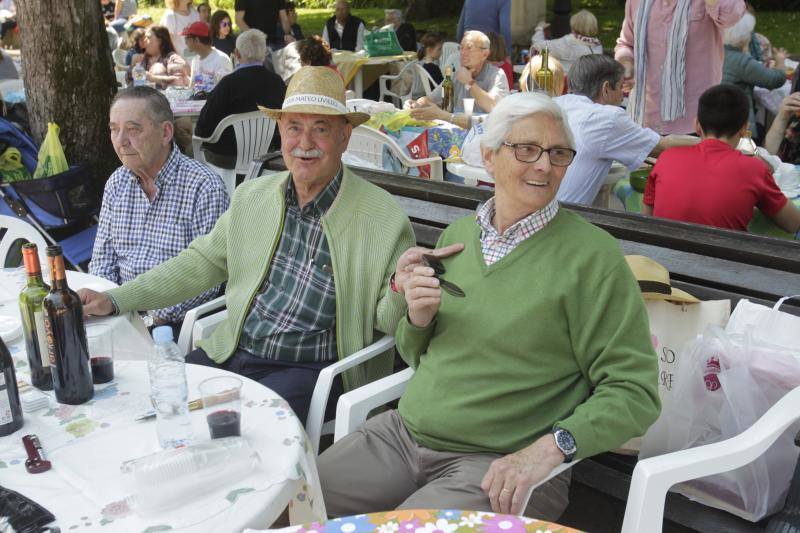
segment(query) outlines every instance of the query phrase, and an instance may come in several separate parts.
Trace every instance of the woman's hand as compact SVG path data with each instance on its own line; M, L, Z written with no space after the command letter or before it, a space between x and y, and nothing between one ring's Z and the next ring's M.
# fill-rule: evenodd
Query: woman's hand
M427 327L436 315L440 305L442 292L433 268L425 266L416 266L405 284L405 296L408 307L408 317L411 324L421 328Z
M800 92L795 92L786 97L782 102L779 110L778 117L779 117L787 122L791 119L793 115L800 113Z
M422 255L432 255L438 258L444 258L455 254L463 250L464 246L462 243L456 243L442 248L432 249L416 246L410 248L403 253L398 259L395 274L395 286L398 293L404 294L406 285L416 267L425 266Z

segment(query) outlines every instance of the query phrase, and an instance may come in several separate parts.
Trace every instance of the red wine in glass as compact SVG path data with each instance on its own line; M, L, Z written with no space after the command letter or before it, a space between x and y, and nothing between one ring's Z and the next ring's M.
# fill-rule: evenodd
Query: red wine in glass
M229 437L241 435L240 422L240 413L232 410L220 410L207 415L207 421L212 439Z
M96 384L102 384L107 383L113 380L114 376L113 360L109 357L91 357L90 361L93 383Z

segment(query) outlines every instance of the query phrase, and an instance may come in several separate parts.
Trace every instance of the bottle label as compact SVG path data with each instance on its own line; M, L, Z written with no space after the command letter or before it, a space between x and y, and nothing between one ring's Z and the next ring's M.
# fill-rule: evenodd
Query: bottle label
M8 424L13 421L13 415L11 409L10 399L9 398L5 381L5 375L0 372L0 426Z
M50 365L49 351L48 347L47 336L44 321L44 315L42 311L34 312L34 317L36 333L36 336L42 368L48 368Z
M47 351L49 359L50 365L57 366L56 360L55 339L52 328L52 323L45 315L44 322L47 341Z

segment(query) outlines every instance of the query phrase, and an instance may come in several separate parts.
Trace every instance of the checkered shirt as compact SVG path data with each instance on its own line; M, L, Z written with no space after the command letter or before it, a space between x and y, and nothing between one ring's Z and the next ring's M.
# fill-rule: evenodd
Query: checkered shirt
M341 184L342 174L341 169L333 181L310 202L301 209L298 204L292 178L288 180L285 211L281 236L271 264L270 271L246 318L240 340L240 347L252 354L267 359L292 362L317 362L336 361L337 354L335 322L336 318L336 297L330 250L320 220L335 200Z
M482 253L486 264L491 265L512 252L516 246L542 229L555 217L559 209L558 201L554 199L548 205L519 221L506 230L504 234L500 235L491 222L495 214L495 198L493 197L478 209L476 219L481 232L480 238Z
M229 200L223 181L206 166L182 154L175 145L155 179L156 194L152 203L141 187L137 176L123 165L111 175L105 186L97 234L89 267L90 273L120 284L128 281L173 257L183 250L196 238L209 232L219 217L228 208ZM180 322L187 311L219 295L219 287L214 287L198 296L171 307L152 311L155 317L167 322Z

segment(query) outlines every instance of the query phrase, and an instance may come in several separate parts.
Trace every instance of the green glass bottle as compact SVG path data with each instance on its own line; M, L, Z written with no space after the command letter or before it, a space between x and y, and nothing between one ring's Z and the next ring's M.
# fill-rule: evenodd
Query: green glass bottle
M442 105L442 109L448 113L453 113L455 97L454 96L454 84L452 80L452 65L447 65L445 69L445 76L441 86L443 95Z
M23 258L27 276L27 282L19 297L19 303L32 384L42 390L52 390L53 386L50 365L42 302L49 291L49 286L43 281L37 246L31 243L22 246Z

